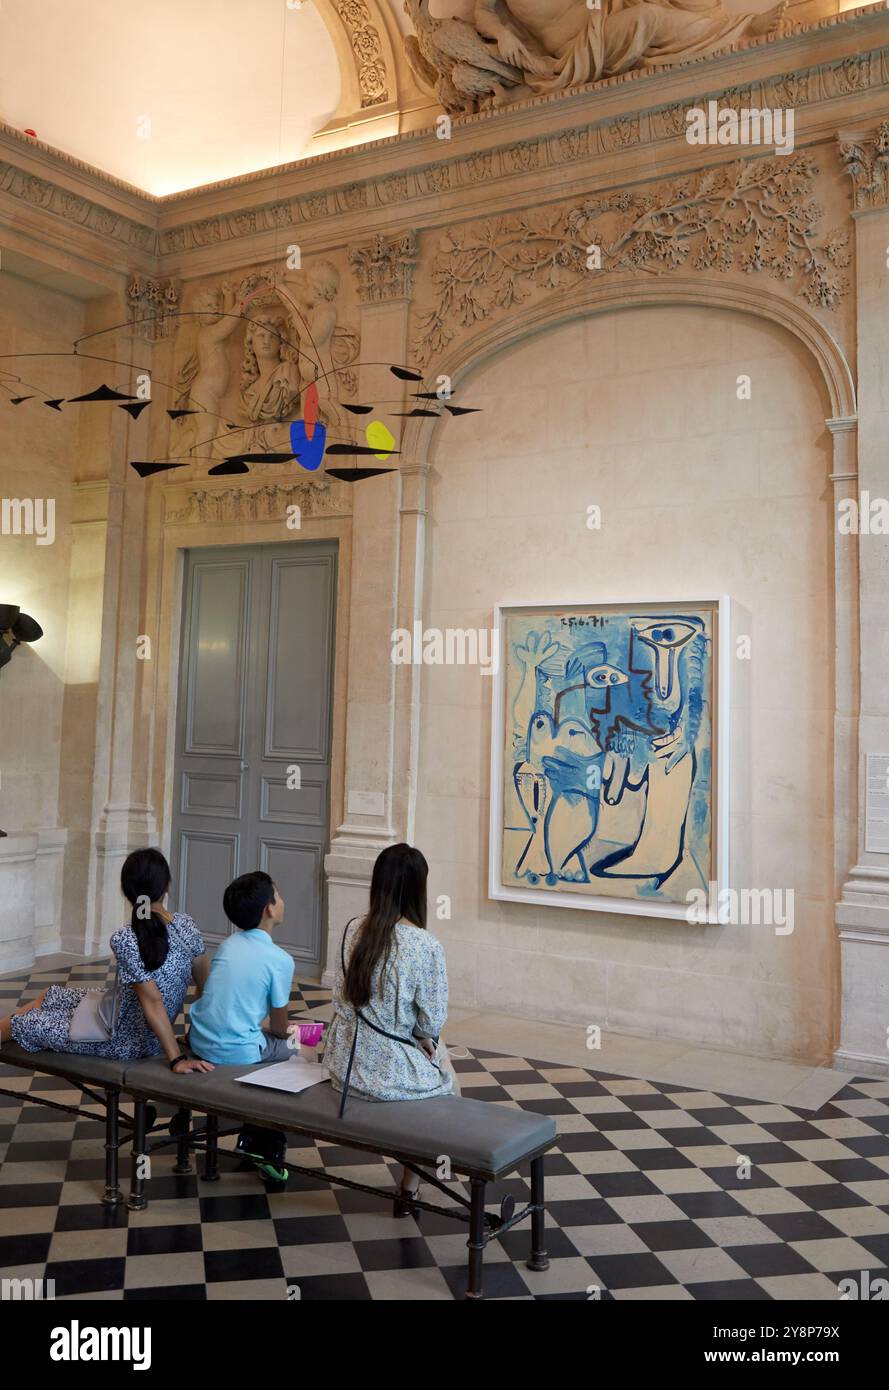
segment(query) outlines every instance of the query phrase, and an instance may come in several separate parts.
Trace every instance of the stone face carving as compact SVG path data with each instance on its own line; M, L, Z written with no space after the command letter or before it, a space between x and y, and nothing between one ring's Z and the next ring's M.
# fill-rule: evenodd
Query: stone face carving
M178 320L171 316L179 310L179 290L170 279L164 283L134 274L127 287L127 297L131 320L138 335L148 341L157 341L168 338L174 334Z
M204 522L273 520L283 523L287 515L287 506L297 504L304 515L347 510L342 499L327 479L306 479L293 484L277 483L255 488L236 487L196 488L188 493L183 505L176 506L182 495L167 494L166 523L195 524Z
M844 167L852 179L855 210L889 206L889 121L883 121L875 132L840 132L838 137L840 157Z
M301 390L300 351L300 337L293 323L285 312L266 311L246 328L241 373L240 399L248 420L257 425L276 424L298 413Z
M370 13L363 0L333 0L334 6L348 34L356 59L358 80L363 108L387 102L389 98L385 61L379 34L372 22Z
M623 191L560 208L552 213L491 219L449 232L441 239L430 277L437 290L437 304L419 317L414 355L424 366L452 340L459 330L509 310L536 290L566 289L583 278L613 269L662 273L688 266L699 271L765 272L792 285L811 305L833 309L850 288L840 271L849 264L848 231L841 228L819 241L817 227L821 212L812 195L817 168L809 154L792 158L740 161L652 187L641 193Z
M410 298L412 293L413 273L417 258L416 236L412 231L390 239L379 233L370 244L350 250L349 259L357 274L359 295L363 302L372 303L401 298Z
M597 7L582 5L575 0L474 0L474 28L460 20L434 20L428 12L428 0L405 0L405 7L413 21L417 37L405 41L405 54L421 81L435 93L447 110L476 110L479 100L492 99L497 103L534 94L561 91L641 68L649 68L713 53L740 40L771 33L783 24L785 0L764 14L728 14L717 0L637 0L632 5L619 0L601 0Z
M170 457L191 458L197 466L242 453L288 452L290 422L299 415L303 390L310 381L318 380L321 423L331 423L337 400L354 393L358 385L352 366L359 356L360 335L341 321L340 271L330 260L313 260L300 270L266 266L247 272L239 282L197 286L194 298L188 301L190 312L181 318L177 345L176 404L179 409L196 409L199 413L181 417L172 425Z

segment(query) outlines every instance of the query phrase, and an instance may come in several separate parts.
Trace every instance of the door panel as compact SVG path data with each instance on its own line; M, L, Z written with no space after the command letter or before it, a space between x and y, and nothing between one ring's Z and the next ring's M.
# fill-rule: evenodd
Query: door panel
M271 603L265 744L265 756L320 761L328 759L329 709L325 698L330 660L330 628L333 564L303 558L272 561Z
M178 888L175 901L194 916L201 930L212 939L220 940L225 934L221 898L225 886L236 875L239 856L239 835L185 830L181 833L179 844L180 859ZM201 903L200 914L191 905ZM174 871L174 886L177 881Z
M243 746L246 695L245 684L247 635L248 569L246 563L218 564L196 561L192 573L192 613L196 619L191 628L188 663L186 753L240 754Z
M321 943L321 899L314 886L321 880L323 865L323 850L317 845L281 840L262 839L260 853L260 865L278 884L286 905L285 921L275 934L275 941L293 954L298 962L320 959Z
M232 878L253 868L265 868L278 882L288 910L275 939L295 957L305 974L318 973L322 961L323 865L329 826L330 726L337 547L331 542L299 542L277 546L234 547L190 552L186 561L172 836L173 901L192 914L209 941L219 941L229 930L221 907L224 888Z

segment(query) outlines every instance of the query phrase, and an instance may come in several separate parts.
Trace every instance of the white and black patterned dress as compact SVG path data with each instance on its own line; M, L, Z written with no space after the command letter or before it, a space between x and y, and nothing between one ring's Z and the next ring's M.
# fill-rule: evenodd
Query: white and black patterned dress
M384 971L378 964L373 976L371 1001L360 1011L376 1025L399 1038L415 1036L438 1037L446 1022L448 1003L448 982L442 943L428 931L400 921L395 927L391 955ZM348 1092L360 1098L383 1101L419 1099L451 1094L455 1088L451 1071L428 1058L421 1048L380 1035L361 1023ZM342 1090L356 1026L355 1009L343 999L344 976L341 954L338 950L333 997L334 1017L326 1038L324 1059L334 1090ZM354 924L346 928L345 955L347 963L360 925Z
M11 1038L27 1051L47 1050L123 1060L159 1055L163 1049L146 1020L133 985L150 981L158 985L169 1020L173 1023L180 1012L192 975L192 960L205 950L201 933L187 914L175 913L167 929L169 944L166 958L159 969L147 972L142 961L134 931L128 926L113 934L110 945L119 966L121 991L119 1020L113 1039L100 1042L72 1042L69 1038L71 1015L86 993L85 989L50 986L41 1006L11 1018Z

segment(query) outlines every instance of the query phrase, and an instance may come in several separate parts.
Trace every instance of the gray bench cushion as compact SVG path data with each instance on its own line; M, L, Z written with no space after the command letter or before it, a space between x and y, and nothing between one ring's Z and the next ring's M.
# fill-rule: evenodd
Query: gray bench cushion
M553 1118L489 1102L449 1096L401 1102L368 1102L349 1096L343 1118L337 1117L341 1098L327 1081L296 1095L239 1083L233 1078L261 1068L240 1066L217 1066L212 1073L174 1074L164 1061L147 1060L127 1064L125 1092L201 1111L205 1110L288 1131L302 1131L316 1137L430 1164L447 1154L455 1171L493 1178L510 1171L527 1156L551 1146L557 1133Z
M123 1085L126 1066L131 1064L116 1060L49 1051L30 1052L20 1047L17 1043L10 1041L0 1046L0 1062L19 1068L71 1078L75 1083L79 1080L89 1084L101 1085L106 1084Z

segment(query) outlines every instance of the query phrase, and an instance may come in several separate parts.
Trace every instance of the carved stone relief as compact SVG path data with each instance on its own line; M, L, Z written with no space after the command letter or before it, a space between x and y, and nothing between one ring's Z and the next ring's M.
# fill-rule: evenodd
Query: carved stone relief
M889 121L883 121L875 132L839 132L840 159L852 181L855 210L889 206Z
M417 259L417 242L414 232L410 232L390 239L378 234L370 244L350 250L349 259L356 272L359 296L366 303L374 303L398 298L410 298L412 292L413 272Z
M808 153L793 157L740 161L647 187L643 192L621 191L550 209L467 224L441 236L429 279L436 301L418 314L415 355L424 366L463 329L507 311L536 292L563 289L582 278L616 269L661 274L684 267L699 271L767 273L816 307L833 310L851 288L843 271L850 263L848 227L825 234L818 230L824 212L814 198L817 165Z
M353 367L359 355L360 336L344 316L348 311L340 270L328 259L314 259L303 268L262 267L247 273L238 281L195 285L177 337L176 362L177 408L197 412L184 415L172 425L171 457L192 457L196 465L246 453L289 452L289 423L300 414L303 391L310 382L318 383L319 417L323 424L336 423L339 399L354 395L358 382Z
M370 12L363 0L333 0L334 6L348 34L356 60L358 81L363 108L387 102L390 98L387 83L386 65L379 33L372 22Z
M189 524L273 520L283 523L290 505L298 505L304 516L345 512L350 509L348 492L345 488L334 487L327 478L307 479L291 484L277 483L254 488L222 486L192 489L187 495L167 493L165 521L171 524Z
M159 341L174 336L178 320L172 316L179 310L179 290L173 281L161 282L136 275L132 277L127 286L127 297L130 319L138 336L148 341Z
M405 39L405 55L420 83L433 92L448 112L471 112L486 104L497 106L533 95L557 93L639 69L710 55L737 43L779 31L784 26L784 2L763 14L730 14L715 0L649 0L635 7L604 0L594 5L572 5L569 0L475 0L469 20L433 17L427 0L404 0L415 31Z

